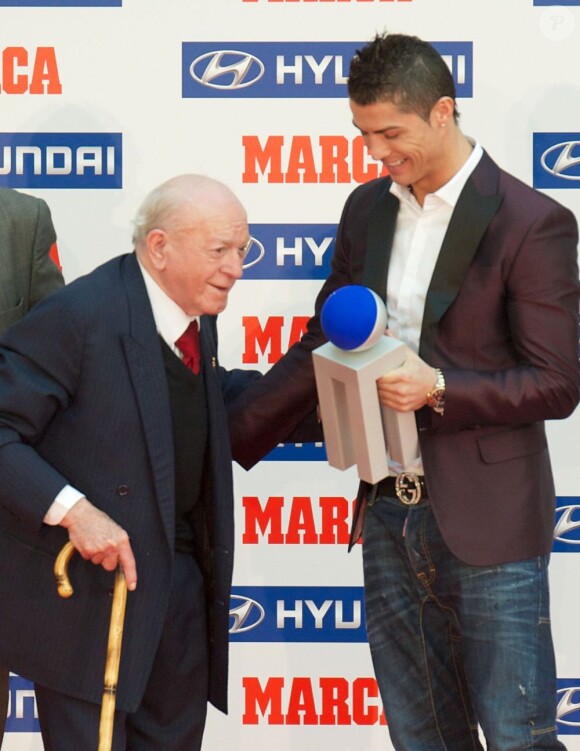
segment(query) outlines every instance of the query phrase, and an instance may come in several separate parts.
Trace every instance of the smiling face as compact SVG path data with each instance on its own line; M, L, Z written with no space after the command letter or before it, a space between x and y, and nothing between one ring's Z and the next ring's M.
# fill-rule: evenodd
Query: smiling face
M186 196L178 204L162 228L150 229L145 240L144 264L162 289L189 315L218 314L226 308L229 291L242 275L242 266L249 237L246 212L234 195L224 186L214 182L203 185L203 190L190 197Z
M457 129L453 117L453 99L444 96L433 106L428 121L413 112L404 111L391 101L380 101L366 105L360 105L351 100L350 104L354 125L359 129L371 156L385 166L394 182L410 187L421 204L425 195L437 190L453 176L461 163L455 149L454 133Z

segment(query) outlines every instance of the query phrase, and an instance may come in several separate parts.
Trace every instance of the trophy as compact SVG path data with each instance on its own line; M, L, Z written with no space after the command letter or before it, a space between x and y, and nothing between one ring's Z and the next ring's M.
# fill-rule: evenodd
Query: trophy
M344 470L356 464L359 477L372 485L389 474L387 451L390 459L405 468L419 455L418 438L414 412L402 413L383 407L379 401L376 379L404 363L406 348L401 341L385 334L387 315L385 305L378 295L367 287L356 285L348 285L337 290L327 298L321 312L321 325L329 341L312 352L314 368L328 462L333 467Z

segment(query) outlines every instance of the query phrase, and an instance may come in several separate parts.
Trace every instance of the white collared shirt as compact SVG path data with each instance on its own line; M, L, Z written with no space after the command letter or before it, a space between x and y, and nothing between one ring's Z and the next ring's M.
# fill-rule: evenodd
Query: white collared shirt
M155 281L143 266L139 263L152 309L156 327L158 333L177 356L182 357L182 353L175 345L176 340L185 332L191 322L195 320L200 323L199 316L188 316L180 306L175 303Z
M182 358L182 353L175 345L175 341L183 334L191 321L197 320L199 326L199 316L188 316L165 292L155 281L137 259L142 273L147 293L152 309L157 331L167 344L178 357ZM83 493L67 484L59 493L49 508L44 518L44 523L57 526L66 514L81 498L85 497Z

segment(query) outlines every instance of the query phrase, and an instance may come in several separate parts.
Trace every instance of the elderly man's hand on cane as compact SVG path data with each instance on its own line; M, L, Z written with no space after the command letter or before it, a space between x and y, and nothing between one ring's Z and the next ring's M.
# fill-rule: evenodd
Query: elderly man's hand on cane
M130 592L135 590L137 585L137 576L135 560L127 532L103 512L90 503L86 498L82 498L70 509L61 522L68 531L70 540L76 549L83 558L110 571L114 571L118 565L124 570L127 588Z

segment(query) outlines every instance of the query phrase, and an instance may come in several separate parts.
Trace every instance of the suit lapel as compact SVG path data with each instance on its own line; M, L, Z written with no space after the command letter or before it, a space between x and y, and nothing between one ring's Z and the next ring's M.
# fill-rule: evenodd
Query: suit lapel
M484 195L476 186L478 166L467 182L454 209L438 258L427 294L424 313L419 354L425 361L430 361L436 337L438 323L455 299L483 236L490 222L501 203L501 197L494 188L493 194ZM496 167L485 154L482 159L484 171L488 173L490 165ZM493 181L497 186L497 178Z
M216 376L217 358L215 343L212 336L211 327L208 316L200 316L200 333L201 353L206 381L206 389L212 389L219 388L219 383Z
M376 292L382 300L386 302L387 276L399 205L399 201L389 190L391 180L383 180L379 192L371 209L369 216L366 253L363 273L362 284Z
M208 417L210 429L210 440L219 442L218 452L225 452L224 439L227 434L227 427L224 400L218 373L217 346L215 328L215 319L211 316L201 316L200 340L201 344L201 353L204 369L204 380L205 390L208 407Z
M502 199L497 192L499 169L484 151L482 159L467 182L458 200L443 242L426 298L419 355L429 361L433 349L439 321L455 299L483 236ZM365 264L361 283L374 291L385 301L389 265L399 205L399 201L390 191L391 180L383 180L369 215Z
M171 415L167 382L158 335L143 279L134 254L126 258L123 271L130 313L130 333L122 335L123 344L141 418L155 486L155 491L169 544L173 547L175 534L174 525L174 483L175 475Z

